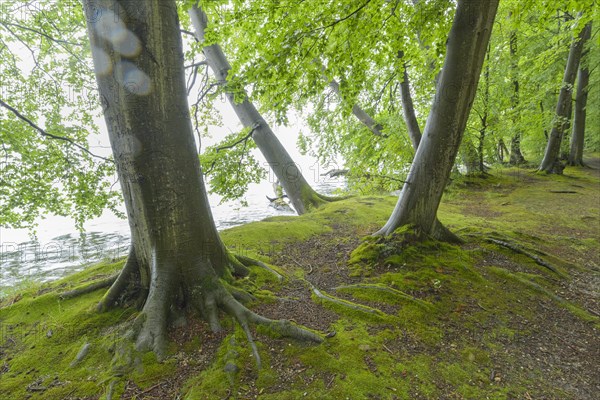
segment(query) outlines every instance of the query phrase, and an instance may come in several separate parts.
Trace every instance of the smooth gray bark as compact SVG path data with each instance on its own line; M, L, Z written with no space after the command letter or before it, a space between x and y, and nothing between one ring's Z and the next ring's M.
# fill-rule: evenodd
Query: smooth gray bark
M251 322L270 324L237 302L219 280L228 277L233 263L218 235L210 209L194 140L186 92L182 45L176 4L174 0L84 0L84 6L99 92L114 158L122 190L132 237L132 247L127 264L99 307L105 309L120 296L130 280L138 287L137 294L143 306L133 328L139 350L154 350L160 357L166 351L166 331L169 322L191 309L197 310L208 320L215 331L219 329L218 310L222 309L244 324Z
M412 97L408 73L408 69L405 62L403 65L403 79L400 85L401 91L402 106L403 110L403 115L410 139L416 153L416 151L420 143L422 136L420 128L417 120Z
M357 104L354 104L352 108L352 112L358 120L366 126L371 132L377 136L383 136L383 126L376 121L366 112ZM341 98L339 83L333 78L329 83L329 87Z
M561 174L564 168L559 159L561 144L564 134L568 131L570 124L570 118L572 103L572 94L576 76L585 42L590 35L592 25L588 24L582 30L577 37L573 39L570 49L560 92L555 113L555 120L548 141L543 160L538 170L553 173Z
M226 96L243 126L253 130L252 138L272 169L298 214L302 214L313 208L325 203L327 199L315 192L305 179L299 167L289 155L270 127L247 97L245 91L239 89L235 92L228 88L228 74L231 67L218 43L203 48L204 55L218 82L224 86ZM198 41L203 44L208 21L206 15L200 7L195 5L190 9L189 13Z
M438 208L458 151L476 91L499 0L483 0L477 1L459 0L452 27L448 36L446 57L431 110L424 131L422 139L395 208L387 223L376 235L390 235L400 226L413 225L422 233L443 240L457 240L457 238L441 225L436 217Z
M584 166L583 158L584 142L586 119L586 110L589 87L588 88L590 72L587 66L588 65L580 67L578 75L577 93L576 96L572 135L571 137L569 159L569 165L574 166ZM591 22L590 24L590 28L585 35L591 34ZM590 37L585 37L581 40L588 40Z

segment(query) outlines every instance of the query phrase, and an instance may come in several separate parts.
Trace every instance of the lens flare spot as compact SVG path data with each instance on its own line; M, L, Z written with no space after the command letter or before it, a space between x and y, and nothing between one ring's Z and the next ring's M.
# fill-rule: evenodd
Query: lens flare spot
M124 61L119 64L123 72L122 75L122 81L121 83L126 91L133 95L143 96L150 94L152 87L149 76L132 63Z
M99 35L114 44L125 39L127 35L128 31L122 20L112 11L107 9L103 9L95 24L95 28Z
M113 42L114 49L121 54L126 57L132 57L136 56L140 53L141 49L141 43L137 36L133 33L127 29L126 35L121 39Z
M95 72L98 76L102 76L110 74L112 70L112 65L110 57L105 51L100 48L94 46L92 49L93 59Z

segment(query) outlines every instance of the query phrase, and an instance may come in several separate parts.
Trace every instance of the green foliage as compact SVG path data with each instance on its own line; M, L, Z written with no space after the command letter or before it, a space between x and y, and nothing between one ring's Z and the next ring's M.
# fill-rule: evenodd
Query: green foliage
M237 134L231 134L227 136L219 144L206 148L200 158L203 170L209 180L210 192L222 195L222 202L243 197L250 183L258 183L266 177L266 172L252 155L252 151L256 146L249 130L243 130Z
M574 175L553 179L514 168L492 170L492 178L466 177L452 184L440 212L441 221L461 233L468 243L460 247L431 241L413 243L414 231L407 227L388 240L369 239L353 256L369 274L348 279L343 290L326 289L328 294L386 311L385 319L323 303L334 316L326 329L337 333L316 347L286 340L268 338L260 328L254 334L264 367L258 372L243 332L226 318L222 322L228 334L219 336L209 332L205 324L194 321L187 334L175 331L179 346L165 364L156 362L155 355L131 353L134 369L120 371L129 381L127 388L137 387L153 396L152 387L175 387L172 397L203 399L207 394L270 399L323 398L494 398L573 398L556 384L555 376L563 376L554 354L551 359L557 370L548 370L545 364L528 364L523 374L514 352L516 343L539 343L539 329L545 317L563 311L575 323L598 324L598 318L585 310L580 299L567 299L559 293L571 283L537 267L528 259L487 245L484 239L492 235L546 252L544 258L571 273L582 270L550 254L574 259L597 250L597 198L598 176L594 171L581 169ZM0 393L21 399L31 393L27 388L47 387L38 398L102 397L113 378L120 359L113 360L123 333L137 314L133 307L100 314L93 311L104 289L65 301L59 299L59 293L111 276L123 266L123 260L95 265L57 282L15 290L0 300L0 344L6 364L1 364ZM383 225L394 205L394 197L357 197L329 204L302 217L278 217L226 230L222 236L228 247L271 262L273 256L284 260L288 250L309 240L322 246L316 252L351 241L370 226ZM253 309L278 305L273 298L285 296L284 305L294 304L306 288L295 279L305 278L319 286L329 263L316 263L311 277L295 263L282 261L278 270L289 278L283 284L268 277L264 270L252 268L251 277L232 284L268 296L268 301L250 305ZM578 186L579 202L557 201L548 189L572 187L574 181ZM77 367L68 367L84 344L91 343L90 352ZM593 221L580 227L573 238L573 221ZM114 396L124 393L125 381L116 385ZM554 216L552 225L547 224L547 211ZM490 377L500 372L501 382Z
M0 226L15 227L33 227L36 218L46 214L72 216L81 230L84 220L99 216L106 207L115 210L120 196L114 189L114 166L111 161L97 158L64 140L53 139L33 128L31 124L41 127L48 134L63 137L93 152L88 137L99 132L94 120L98 115L99 105L89 53L89 48L81 6L71 0L58 0L53 2L29 3L6 1L0 5L0 94L0 163ZM17 111L24 118L19 118L9 107Z

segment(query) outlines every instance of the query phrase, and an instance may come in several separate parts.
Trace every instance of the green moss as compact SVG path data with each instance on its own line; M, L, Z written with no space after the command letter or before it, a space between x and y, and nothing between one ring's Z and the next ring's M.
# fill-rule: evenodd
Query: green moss
M562 298L554 293L548 288L543 286L539 283L533 282L535 280L546 283L541 277L535 275L522 273L512 273L502 268L492 267L491 266L490 271L503 278L512 280L521 284L528 289L535 293L551 299L561 306L567 309L573 314L586 321L593 322L600 326L600 318L590 313L578 306Z
M433 241L417 242L414 231L407 226L388 239L366 237L348 261L357 278L335 281L340 289L319 285L323 292L383 311L387 314L363 312L325 301L322 305L336 312L338 318L327 328L337 333L319 346L309 346L286 339L263 339L269 332L259 328L254 331L264 368L258 371L244 333L226 317L222 322L229 333L222 341L216 355L208 365L200 361L204 337L201 333L179 346L171 345L174 356L160 364L152 354L138 354L121 337L137 313L132 309L118 309L100 315L93 310L105 289L61 302L59 293L111 276L123 266L123 260L98 264L54 283L39 285L32 283L6 294L0 301L0 394L9 393L9 398L40 398L97 397L104 394L110 382L115 382L114 398L123 392L126 379L147 390L161 381L174 379L180 359L198 360L194 371L180 391L183 398L196 399L233 397L271 399L324 398L437 398L498 399L525 398L525 392L537 397L566 397L550 382L543 382L548 391L535 395L527 391L533 375L514 376L503 382L490 381L490 373L497 363L514 363L504 344L532 333L514 322L514 315L530 320L537 318L528 300L551 299L553 303L598 326L599 320L579 305L555 295L559 278L528 259L484 242L488 236L511 241L565 271L588 271L588 263L597 263L598 230L597 177L584 170L573 170L568 177L549 177L515 169L492 170L494 177L457 179L446 192L439 214L441 221L468 241L462 247ZM345 245L380 228L388 218L397 199L390 196L356 197L326 204L301 217L277 217L223 231L224 241L233 251L270 263L275 253L306 239L335 240L345 252ZM275 302L278 292L293 302L300 295L292 290L296 284L309 294L309 289L296 280L313 281L338 269L326 261L311 275L296 266L271 266L287 278L281 283L263 268L251 267L250 277L229 283L254 294L260 307ZM76 367L69 366L85 343L90 343L89 353ZM570 188L579 192L575 202L572 196L549 192ZM26 391L31 384L46 387L41 393ZM504 264L488 263L497 258L521 272L511 272ZM545 380L540 371L532 371L537 380ZM8 371L3 371L3 361L7 359ZM551 222L544 214L553 212Z

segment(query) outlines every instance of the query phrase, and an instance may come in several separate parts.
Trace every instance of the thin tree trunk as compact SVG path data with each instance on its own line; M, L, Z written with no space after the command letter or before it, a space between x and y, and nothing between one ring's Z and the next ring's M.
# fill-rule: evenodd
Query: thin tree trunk
M377 136L383 136L383 126L376 121L356 103L352 108L352 112L358 120L366 126L371 132ZM333 78L329 83L329 87L335 92L337 96L341 98L339 83Z
M486 60L486 66L484 76L484 96L483 100L484 104L484 108L483 113L480 118L481 120L481 127L479 133L477 153L478 157L478 167L481 174L485 174L484 154L485 140L488 126L489 108L490 86L490 60L491 46L488 45Z
M422 233L443 240L459 240L437 220L437 210L456 157L475 95L494 20L498 5L498 0L483 0L477 1L459 0L454 19L447 41L447 51L435 97L426 125L422 139L393 213L383 228L375 235L390 235L400 226L413 225Z
M143 307L132 328L139 350L154 350L160 357L165 354L167 324L190 310L196 310L206 318L214 330L219 330L218 310L223 310L233 316L244 326L251 322L273 325L294 336L308 334L307 338L319 338L295 327L292 331L278 323L259 317L236 301L219 279L231 277L232 260L220 239L211 214L194 140L186 93L182 46L176 3L172 0L84 0L84 6L99 92L131 231L132 247L127 264L105 297L101 309L109 307L114 300L122 296L129 280L133 280L139 289L137 295Z
M497 156L498 162L503 163L504 163L505 154L508 154L508 150L503 140L504 139L500 139L497 145Z
M519 121L520 117L518 108L519 106L519 89L518 68L517 45L517 35L516 31L511 32L510 41L511 71L513 87L513 95L511 99L512 116L514 133L511 140L510 157L510 165L517 165L525 163L527 162L521 152L520 144L522 135L520 130Z
M591 25L588 24L583 28L578 37L574 38L571 45L556 109L554 125L550 133L543 160L539 168L540 171L561 174L564 168L559 159L562 140L570 125L569 116L571 112L572 102L572 92L585 41L590 37Z
M327 198L316 193L305 179L300 168L289 155L270 127L247 97L245 92L234 92L226 87L228 76L231 67L218 43L213 45L204 47L203 51L207 62L219 83L225 86L225 94L243 126L253 130L252 138L274 172L284 190L298 214L302 214L327 202ZM205 31L208 23L207 16L200 7L194 5L189 12L199 42L203 44ZM244 99L240 102L240 95Z
M575 111L574 115L572 135L570 143L569 161L569 165L574 166L584 166L583 157L586 116L586 110L588 94L588 88L590 72L586 64L585 66L579 68L577 91L575 105ZM586 35L591 33L591 22L590 27ZM590 38L585 38L581 40L587 40Z
M470 139L463 140L462 162L466 170L466 175L476 175L479 171L479 159L478 155L477 150L473 143Z

